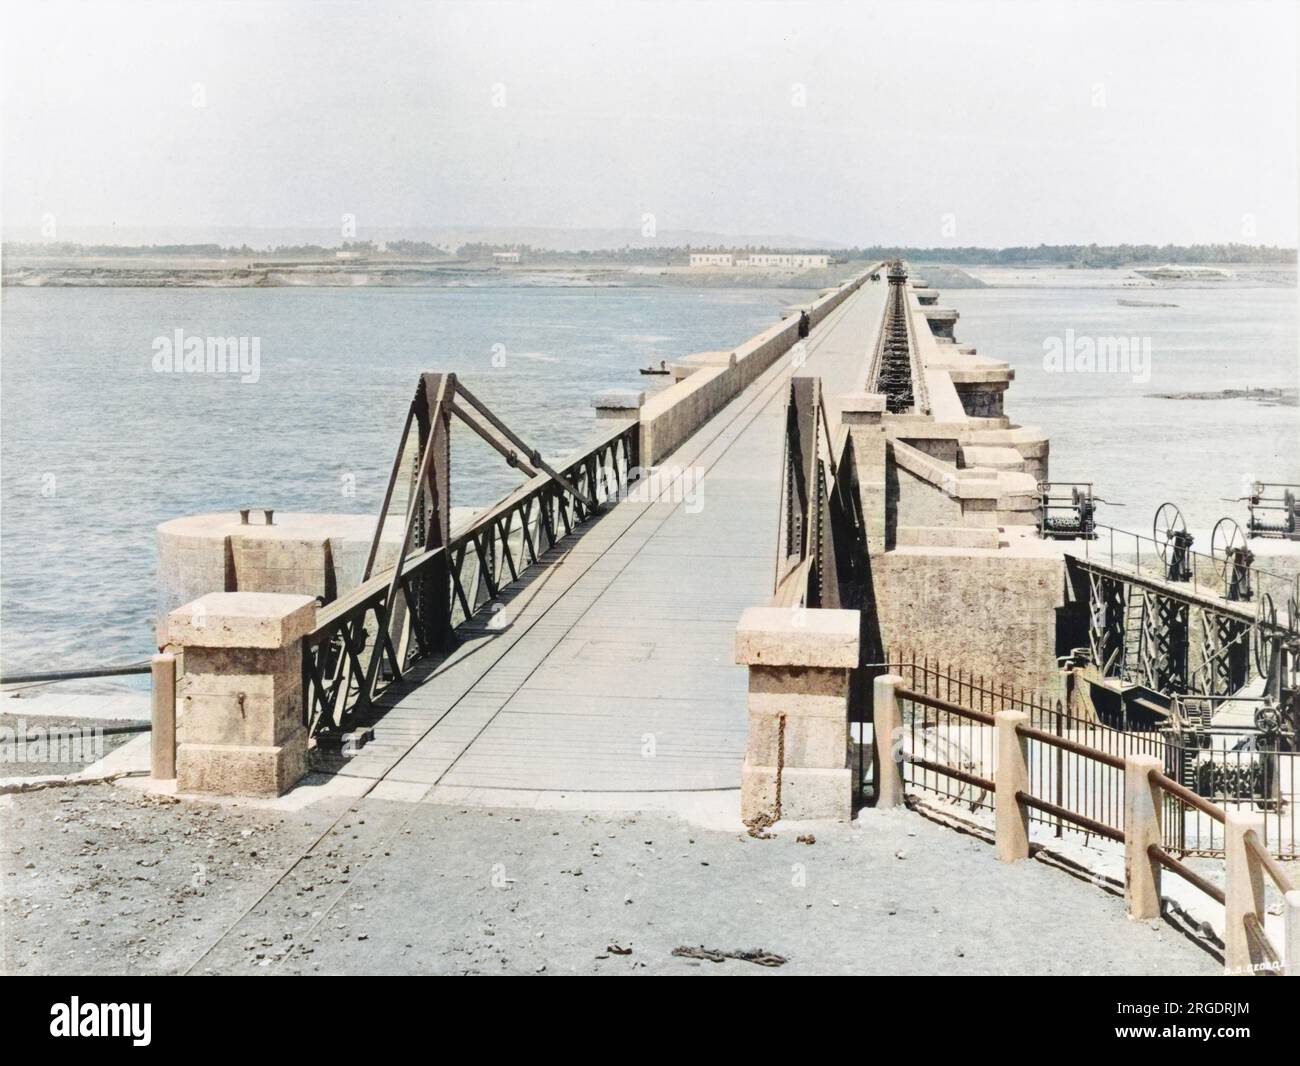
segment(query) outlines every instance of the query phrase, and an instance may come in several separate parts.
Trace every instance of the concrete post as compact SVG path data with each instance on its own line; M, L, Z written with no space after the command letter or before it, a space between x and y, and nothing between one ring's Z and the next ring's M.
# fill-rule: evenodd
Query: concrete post
M1160 758L1145 754L1127 755L1125 762L1125 892L1129 918L1144 920L1158 918L1161 913L1161 866L1149 856L1149 847L1162 844L1161 821L1163 792L1153 780L1152 773L1164 770Z
M762 816L795 820L833 818L847 821L852 815L852 771L849 758L848 700L851 671L859 664L859 611L795 608L751 608L743 613L736 635L736 662L749 666L749 734L742 776L742 815L747 822Z
M1294 889L1284 894L1284 934L1283 957L1285 975L1300 977L1300 890Z
M1264 961L1253 947L1245 926L1246 915L1253 915L1262 922L1264 918L1264 873L1260 863L1250 854L1245 838L1251 833L1262 834L1265 819L1262 814L1231 810L1226 813L1225 832L1225 857L1226 875L1225 898L1225 971L1227 975L1251 975L1253 966Z
M1028 722L1028 715L1020 711L1005 710L994 713L997 750L995 826L997 858L1006 864L1029 858L1028 808L1019 801L1017 793L1029 791L1028 740L1017 732L1017 726Z
M302 637L314 627L316 607L314 597L272 593L214 593L201 597L168 616L169 641L184 649L186 672L181 687L182 696L176 766L178 792L250 796L277 796L291 789L306 771L307 731L302 719Z
M161 653L153 656L151 666L152 682L151 777L155 779L168 780L176 778L176 677L175 656L170 653Z
M600 391L592 400L597 420L619 419L624 420L635 420L639 418L640 408L644 406L646 399L646 392L622 389Z
M877 808L894 808L905 804L905 794L902 761L902 719L897 697L897 690L903 679L897 675L887 674L875 679L873 685L873 773Z

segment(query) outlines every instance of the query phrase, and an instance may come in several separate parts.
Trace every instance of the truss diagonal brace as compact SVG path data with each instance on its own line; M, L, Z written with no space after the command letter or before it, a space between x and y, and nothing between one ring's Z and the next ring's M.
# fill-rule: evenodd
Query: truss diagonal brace
M529 463L544 472L593 513L598 510L597 504L579 491L571 482L543 460L539 452L533 449L516 434L502 421L480 400L461 383L457 380L455 392L462 397L492 426L504 437L527 455ZM465 412L453 404L453 410L465 421ZM480 428L469 423L476 431Z
M482 439L502 455L513 466L517 466L529 477L537 476L538 471L514 449L503 443L498 435L480 423L472 412L468 411L453 399L451 403L451 410L455 414Z

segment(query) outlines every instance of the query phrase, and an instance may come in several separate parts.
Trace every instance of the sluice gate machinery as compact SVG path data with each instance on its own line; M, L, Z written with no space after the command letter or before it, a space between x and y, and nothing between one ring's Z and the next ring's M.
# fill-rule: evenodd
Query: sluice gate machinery
M908 300L906 267L900 259L889 263L887 274L889 289L882 323L868 376L868 390L885 396L887 412L892 413L929 413L928 394Z
M1253 481L1249 495L1235 499L1229 499L1224 502L1246 502L1248 512L1246 535L1249 539L1262 538L1300 540L1300 483L1272 483Z
M1098 503L1112 503L1094 495L1092 482L1039 482L1038 535L1043 539L1069 540L1080 539L1096 539L1095 511Z
M1169 502L1158 509L1150 538L1105 527L1109 542L1104 552L1085 543L1085 555L1067 555L1075 595L1087 602L1088 647L1079 651L1093 678L1094 702L1103 721L1121 728L1158 731L1177 737L1186 765L1178 768L1184 783L1202 795L1225 795L1224 790L1245 789L1245 796L1266 797L1277 790L1267 753L1294 752L1300 732L1300 580L1258 569L1236 524L1216 526L1209 556L1195 551L1180 510ZM1285 614L1279 617L1274 597L1285 598Z

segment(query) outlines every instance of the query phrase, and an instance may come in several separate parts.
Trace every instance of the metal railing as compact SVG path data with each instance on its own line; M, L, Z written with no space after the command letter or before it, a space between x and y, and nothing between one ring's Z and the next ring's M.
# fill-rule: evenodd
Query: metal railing
M318 612L316 628L303 639L304 719L313 733L324 727L343 732L393 684L430 656L447 649L444 634L479 617L554 546L593 516L595 511L551 475L538 475L453 533L447 545L407 555L394 590L392 566ZM633 422L610 431L585 452L562 467L559 474L598 507L619 498L635 475L638 459L639 423Z
M103 667L72 668L61 670L8 673L0 677L0 686L19 684L40 684L74 680L147 674L151 672L151 664L148 659L140 662Z
M906 687L906 674L880 680L886 696L873 710L877 746L890 736L890 761L898 766L907 786L994 813L997 850L1001 861L1014 862L1031 857L1030 825L1037 820L1105 839L1125 847L1124 886L1129 913L1133 918L1152 919L1163 913L1159 870L1175 873L1224 908L1224 959L1228 973L1272 974L1300 973L1300 892L1258 833L1263 823L1258 815L1228 812L1159 770L1159 758L1137 752L1120 756L1074 737L1031 724L1029 712L1042 708L1005 689L991 690L950 675L943 680L956 684L958 699L976 692L994 697L993 712ZM1223 888L1176 857L1162 835L1168 810L1185 807L1224 827L1228 838ZM1052 760L1073 759L1088 764L1087 775L1096 775L1119 787L1117 810L1097 809L1094 796L1063 790L1059 771L1051 781L1056 798L1046 798L1034 768ZM944 729L957 738L958 760L917 753L914 740L919 712L922 731ZM1266 874L1283 896L1284 946L1279 951L1267 933L1263 879ZM939 675L924 665L919 677L933 682Z
M907 785L975 811L994 809L991 781L997 764L992 715L1003 709L1026 713L1032 822L1049 826L1057 837L1069 832L1110 837L1122 830L1124 802L1123 762L1132 755L1155 756L1178 787L1167 794L1162 825L1162 843L1177 855L1221 856L1226 852L1222 823L1205 815L1206 805L1258 814L1263 820L1261 839L1279 857L1300 858L1300 819L1295 806L1300 799L1300 753L1282 748L1265 748L1245 737L1206 748L1165 732L1117 729L1067 712L1060 702L962 670L944 668L934 660L909 654L872 668L869 674L891 673L901 677L901 739ZM1266 788L1246 787L1262 774ZM870 682L862 687L870 716ZM860 767L861 784L867 785L866 766ZM1062 810L1075 812L1077 819L1064 818ZM863 741L865 725L859 722L859 741Z
M1187 548L1180 549L1188 573L1185 581L1171 582L1167 575L1171 555L1176 549L1172 542L1159 540L1151 536L1095 522L1093 538L1082 540L1082 551L1073 550L1072 554L1085 560L1102 563L1141 579L1181 586L1195 595L1229 601L1233 582L1233 561ZM1246 568L1254 594L1252 601L1239 601L1244 612L1250 613L1260 597L1267 594L1273 604L1290 605L1296 598L1297 579L1252 565ZM1264 622L1268 628L1298 630L1300 619L1293 615L1282 621Z

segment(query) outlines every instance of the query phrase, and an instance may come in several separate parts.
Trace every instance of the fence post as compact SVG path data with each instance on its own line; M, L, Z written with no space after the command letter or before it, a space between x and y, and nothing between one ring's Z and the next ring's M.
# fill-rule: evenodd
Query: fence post
M152 657L151 666L152 684L151 777L155 779L168 780L175 778L176 673L175 657L172 653L159 653Z
M994 714L997 752L997 763L995 775L996 796L995 819L997 856L1000 861L1009 863L1027 859L1029 855L1028 822L1028 808L1019 801L1017 794L1029 792L1028 740L1018 732L1017 726L1028 723L1028 715L1021 711L1003 710Z
M901 806L906 802L902 769L902 724L896 689L903 683L899 675L885 674L875 678L873 684L873 775L876 807L886 809Z
M1300 977L1300 889L1294 889L1284 894L1284 917L1283 974Z
M1246 840L1248 834L1262 831L1265 823L1264 815L1228 810L1225 822L1225 857L1226 875L1225 898L1225 971L1227 975L1249 975L1253 973L1252 966L1263 961L1246 930L1245 920L1248 915L1253 915L1262 922L1264 917L1264 889L1263 870L1248 848Z
M1125 893L1129 918L1143 920L1158 918L1161 913L1161 865L1150 856L1149 847L1162 845L1161 817L1164 792L1153 779L1153 773L1164 771L1160 758L1146 754L1133 754L1125 757L1125 798L1124 821L1125 847Z

